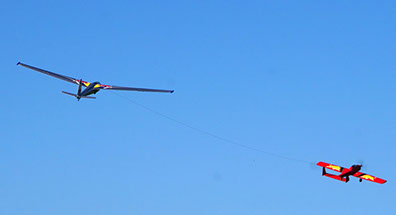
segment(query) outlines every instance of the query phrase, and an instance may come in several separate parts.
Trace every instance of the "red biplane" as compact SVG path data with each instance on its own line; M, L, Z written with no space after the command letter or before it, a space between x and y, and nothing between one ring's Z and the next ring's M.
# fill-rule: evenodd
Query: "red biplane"
M318 162L317 165L323 167L322 175L325 176L338 180L346 182L350 181L349 180L349 176L351 176L358 177L360 182L362 182L362 179L378 183L383 184L388 181L383 179L373 176L360 172L359 172L362 166L363 165L354 165L349 168L346 168L331 164L323 162ZM341 173L340 175L336 175L327 173L325 169L327 169L325 168Z

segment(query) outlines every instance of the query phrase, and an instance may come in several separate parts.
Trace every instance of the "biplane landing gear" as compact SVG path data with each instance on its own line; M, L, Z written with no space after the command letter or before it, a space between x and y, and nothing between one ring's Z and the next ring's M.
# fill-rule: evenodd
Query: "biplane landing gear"
M359 179L359 182L362 182L362 179Z

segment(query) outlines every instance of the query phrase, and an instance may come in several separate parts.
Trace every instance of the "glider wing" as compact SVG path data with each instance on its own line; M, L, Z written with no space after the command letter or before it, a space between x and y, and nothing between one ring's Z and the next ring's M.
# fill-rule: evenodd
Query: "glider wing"
M117 86L105 85L100 85L101 88L107 90L117 90L132 91L149 92L156 92L169 93L173 93L174 91L175 90L170 90L154 89L142 88L124 87Z
M29 69L31 69L44 74L57 78L71 83L78 84L79 84L79 80L75 79L71 77L66 76L58 74L48 71L35 67L25 64L19 62L16 64L25 67Z
M323 162L318 162L317 165L331 170L339 172L341 172L346 168L339 166Z
M378 183L383 184L388 181L385 180L371 175L370 175L360 172L358 172L353 175L353 176L362 179L369 181L375 182Z

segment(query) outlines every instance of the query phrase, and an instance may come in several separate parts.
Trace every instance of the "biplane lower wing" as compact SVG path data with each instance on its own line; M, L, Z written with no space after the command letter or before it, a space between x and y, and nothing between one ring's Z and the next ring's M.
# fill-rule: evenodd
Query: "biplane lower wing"
M387 182L386 180L373 176L363 173L359 172L358 172L353 175L353 176L358 178L373 182L381 184L383 184Z
M339 166L323 162L318 162L317 165L331 170L339 172L341 172L346 168Z

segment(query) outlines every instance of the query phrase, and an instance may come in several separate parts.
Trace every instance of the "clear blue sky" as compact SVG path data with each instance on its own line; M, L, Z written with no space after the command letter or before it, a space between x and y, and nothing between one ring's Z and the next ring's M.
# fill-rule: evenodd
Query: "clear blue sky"
M0 7L0 24L2 89L0 107L0 215L64 215L153 214L192 215L325 214L341 213L358 214L395 214L396 114L396 60L396 3L392 1L146 1L40 1L4 1ZM175 94L158 94L126 92L122 95L188 124L256 148L312 162L325 161L348 167L362 160L367 164L365 172L387 179L387 184L360 183L354 178L347 184L321 176L321 169L308 164L285 160L230 145L179 125L141 108L121 97L105 91L98 92L96 100L77 100L59 91L77 92L77 86L15 65L19 61L84 80L116 85L175 89Z

